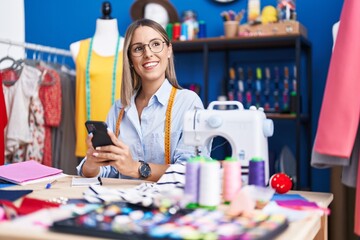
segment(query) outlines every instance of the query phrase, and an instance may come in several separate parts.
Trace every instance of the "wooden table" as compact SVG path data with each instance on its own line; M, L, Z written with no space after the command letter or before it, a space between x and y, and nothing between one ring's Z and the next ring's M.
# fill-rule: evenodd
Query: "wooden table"
M11 221L0 222L0 239L35 239L39 240L46 239L75 239L79 240L86 239L100 239L84 236L58 233L50 231L40 226L24 226L14 225ZM278 240L286 240L290 239L294 240L323 239L328 239L327 230L327 216L320 216L315 214L300 221L290 223L289 228L276 238ZM32 198L36 198L44 200L48 200L61 197L72 198L82 198L82 193L89 187L71 187L71 175L58 180L50 189L45 189L46 182L23 186L13 186L5 190L33 189L33 192L27 196ZM334 196L330 193L309 192L297 191L292 191L290 193L299 194L311 201L316 202L323 207L328 207ZM112 179L105 178L103 181L103 186L110 188L123 189L135 187L144 181L136 180ZM21 199L14 204L20 204Z

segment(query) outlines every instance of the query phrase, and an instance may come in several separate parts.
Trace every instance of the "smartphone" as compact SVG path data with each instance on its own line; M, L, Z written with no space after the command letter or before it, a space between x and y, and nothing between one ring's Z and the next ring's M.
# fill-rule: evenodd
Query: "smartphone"
M88 132L93 134L92 143L94 148L98 147L99 146L113 145L113 143L110 137L107 132L107 129L108 127L106 123L101 121L92 121L90 120L85 122L85 125Z

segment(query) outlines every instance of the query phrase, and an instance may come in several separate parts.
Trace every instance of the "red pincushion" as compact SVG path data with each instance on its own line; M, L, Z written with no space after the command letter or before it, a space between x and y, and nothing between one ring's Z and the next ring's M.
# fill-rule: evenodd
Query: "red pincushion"
M284 173L275 173L270 179L270 185L277 193L282 194L283 194L289 191L292 187L292 181L290 177Z

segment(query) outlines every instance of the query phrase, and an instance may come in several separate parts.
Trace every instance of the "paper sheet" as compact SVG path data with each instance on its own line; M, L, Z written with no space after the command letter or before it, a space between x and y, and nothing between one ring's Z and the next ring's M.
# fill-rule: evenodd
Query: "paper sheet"
M89 186L94 184L99 185L100 185L100 183L98 179L98 177L90 178L77 177L73 177L72 179L72 183L71 186Z

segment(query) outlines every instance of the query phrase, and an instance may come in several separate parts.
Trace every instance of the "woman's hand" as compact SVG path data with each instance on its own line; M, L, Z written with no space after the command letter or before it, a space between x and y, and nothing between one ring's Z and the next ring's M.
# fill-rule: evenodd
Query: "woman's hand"
M92 144L93 133L90 133L87 138L86 141L87 147L88 147L86 155L86 160L82 168L82 172L84 176L89 177L93 177L97 175L98 175L101 166L105 166L110 164L105 160L101 158L96 157L96 152Z
M107 131L114 145L103 146L90 149L89 147L87 155L91 155L90 166L97 166L97 167L109 165L115 168L122 174L130 177L139 178L138 168L140 164L136 161L133 160L130 149L129 147L116 137L114 133L110 131ZM90 143L92 147L91 141L90 137Z

